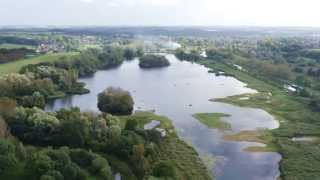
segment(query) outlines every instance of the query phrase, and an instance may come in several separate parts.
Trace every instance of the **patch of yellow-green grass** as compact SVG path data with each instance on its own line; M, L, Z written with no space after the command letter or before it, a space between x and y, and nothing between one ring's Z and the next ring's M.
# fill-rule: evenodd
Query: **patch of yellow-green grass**
M102 45L98 44L83 44L85 45L80 45L79 49L81 50L94 49L102 49Z
M231 96L225 98L213 99L211 101L228 103L242 107L260 108L264 110L274 116L280 123L284 123L290 118L298 121L302 118L309 114L312 114L309 107L293 99L294 97L291 98L287 95L282 93L260 92L261 93L250 94L246 94ZM244 99L245 96L248 99Z
M256 142L261 143L267 145L265 146L252 146L245 149L244 148L245 151L256 152L272 152L276 151L276 148L272 142L273 141L273 137L270 131L266 130L258 130L256 131L241 131L240 133L234 134L224 135L224 140L231 141L239 141Z
M224 130L231 130L231 124L222 120L223 117L229 117L230 115L222 113L198 113L193 115L193 117L194 117L198 120L204 124L209 128L214 128Z
M0 75L11 73L16 73L24 66L30 64L35 64L43 62L51 62L56 61L64 57L67 57L64 59L72 59L71 57L78 55L80 53L74 52L69 52L67 53L52 53L38 56L30 58L18 60L16 61L3 64L0 65Z
M277 152L276 147L267 145L265 146L251 146L244 149L244 151L249 152Z

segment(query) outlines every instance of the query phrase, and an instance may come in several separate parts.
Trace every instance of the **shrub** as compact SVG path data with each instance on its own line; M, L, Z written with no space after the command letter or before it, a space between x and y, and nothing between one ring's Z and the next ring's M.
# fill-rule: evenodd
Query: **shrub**
M15 147L10 141L4 140L0 140L0 174L4 171L8 169L16 166L18 162L17 158L15 156Z
M128 115L132 113L133 109L134 102L129 92L123 90L119 88L109 87L98 95L98 107L100 111L112 114L119 115Z
M137 128L138 124L137 120L135 119L131 119L133 120L129 120L126 122L125 129L128 130L135 130Z
M162 161L158 163L157 163L153 169L152 174L153 176L160 177L166 177L166 178L170 177L174 177L176 173L174 168L174 164L173 166L172 162L168 161Z
M43 95L42 95L37 91L33 93L32 96L24 96L22 99L22 103L21 101L22 106L31 108L34 107L42 108L42 110L45 106L45 99Z
M137 56L137 51L136 53L135 49L131 48L125 48L124 51L124 57L128 60L130 60Z
M170 62L165 58L167 57L156 55L146 55L142 57L141 56L139 65L141 68L145 68L162 67L169 66L170 64Z
M102 178L103 176L103 179L109 180L113 179L112 176L112 172L109 166L105 166L105 167L101 169L99 174Z

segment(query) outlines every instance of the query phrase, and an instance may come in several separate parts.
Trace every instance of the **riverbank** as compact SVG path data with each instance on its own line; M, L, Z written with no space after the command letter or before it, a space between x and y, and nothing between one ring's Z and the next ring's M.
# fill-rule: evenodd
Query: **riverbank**
M320 128L320 124L318 120L320 117L320 113L314 112L310 109L309 105L304 102L303 98L290 95L284 90L276 86L271 81L263 81L256 78L243 71L240 71L228 65L208 60L204 60L200 62L207 67L216 70L222 71L233 76L243 82L248 84L248 87L258 90L258 93L254 94L247 94L229 97L221 99L214 99L217 101L244 107L260 108L266 111L275 117L280 123L280 127L277 129L269 131L272 137L270 141L262 140L269 146L274 147L274 150L278 152L282 155L282 159L280 163L281 179L315 179L320 176L320 172L319 168L320 162L315 158L320 156L319 145L312 143L301 143L292 141L292 138L299 136L319 136Z
M176 179L182 180L191 179L195 179L208 180L212 179L207 168L197 152L196 153L195 149L182 140L177 136L176 132L171 120L164 116L160 116L150 112L145 112L139 111L131 116L127 116L121 117L121 122L124 125L127 120L132 119L136 119L139 123L139 127L144 127L144 125L149 123L154 120L160 121L160 125L156 128L161 128L166 130L167 134L161 141L159 145L159 152L155 158L156 162L165 161L171 161L175 165L176 173Z

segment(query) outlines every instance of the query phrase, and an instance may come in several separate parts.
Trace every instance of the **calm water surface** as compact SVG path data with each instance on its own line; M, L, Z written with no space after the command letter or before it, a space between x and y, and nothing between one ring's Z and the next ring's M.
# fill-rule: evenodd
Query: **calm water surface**
M122 66L114 69L98 72L92 77L80 79L82 82L86 83L91 92L90 94L72 96L57 100L47 105L47 110L55 110L65 107L79 106L82 110L97 111L97 94L107 87L112 86L120 87L130 91L134 99L136 110L156 110L157 114L164 115L172 119L180 137L187 141L192 143L197 150L202 155L211 155L215 157L215 164L211 169L217 180L274 180L279 176L278 163L282 157L277 153L254 153L244 152L243 149L249 146L264 144L245 142L232 142L222 140L223 132L215 129L210 129L193 118L191 114L202 112L217 112L229 114L232 116L223 119L232 124L232 132L238 132L244 130L254 130L258 128L264 128L273 129L278 127L278 122L273 119L271 115L260 109L244 108L217 102L209 102L208 99L214 98L218 98L245 93L250 93L256 91L245 87L245 84L231 77L217 76L207 73L208 69L201 65L180 61L176 59L172 54L167 56L171 63L170 67L157 69L145 70L139 68L137 60L125 62Z

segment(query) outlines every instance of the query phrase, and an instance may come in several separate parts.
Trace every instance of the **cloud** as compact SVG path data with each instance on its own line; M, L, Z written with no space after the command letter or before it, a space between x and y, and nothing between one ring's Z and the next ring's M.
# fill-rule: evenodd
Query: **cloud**
M91 3L95 1L93 0L79 0L82 2L87 3Z
M150 0L148 1L151 5L156 6L177 6L181 4L182 2L182 0Z
M182 0L106 0L106 4L110 6L146 6L163 7L168 7L177 6L182 3Z
M106 4L109 6L115 7L120 6L133 6L137 5L137 0L106 0Z

